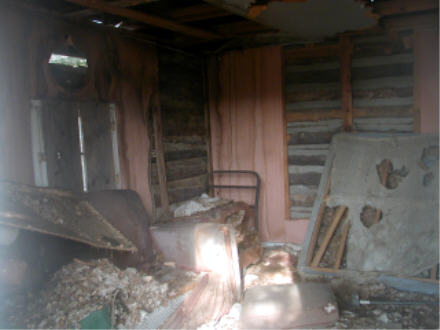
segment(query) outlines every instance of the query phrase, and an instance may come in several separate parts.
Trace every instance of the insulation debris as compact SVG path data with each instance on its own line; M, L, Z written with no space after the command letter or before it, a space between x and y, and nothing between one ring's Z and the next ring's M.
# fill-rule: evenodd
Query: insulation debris
M182 203L177 206L174 211L174 217L178 217L189 216L193 215L197 213L207 211L215 207L229 203L230 201L218 198L219 197L210 197L204 193L200 197L189 200Z
M33 297L20 313L14 313L9 323L20 327L31 328L79 328L79 322L93 312L101 309L106 306L110 306L113 328L136 328L140 322L145 320L145 316L168 304L169 300L176 296L176 286L169 282L163 282L153 274L148 275L130 267L122 271L105 258L90 262L85 262L77 260L65 266L55 273L54 277L40 293ZM194 279L197 275L184 271L186 277Z
M231 330L238 329L239 325L239 322L242 306L240 303L235 303L231 308L228 314L225 315L217 321L211 321L200 326L197 330L209 330L213 329L220 330Z
M255 286L262 286L284 284L291 284L295 282L295 278L294 278L296 270L294 268L297 262L298 256L290 249L283 246L278 247L264 248L263 256L260 262L250 266L246 269L244 277L244 286L246 290Z

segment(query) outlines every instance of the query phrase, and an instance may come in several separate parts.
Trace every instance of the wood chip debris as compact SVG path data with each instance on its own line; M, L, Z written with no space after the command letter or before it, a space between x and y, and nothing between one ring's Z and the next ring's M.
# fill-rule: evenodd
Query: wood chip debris
M76 260L57 271L52 279L40 293L35 296L24 306L22 311L11 315L10 323L21 327L32 328L79 328L79 322L94 311L99 310L105 306L111 306L112 312L113 326L117 328L136 328L145 312L150 313L159 308L166 305L168 301L175 293L172 283L163 283L154 276L143 273L133 268L122 270L118 268L107 259L100 259L93 261L83 262Z

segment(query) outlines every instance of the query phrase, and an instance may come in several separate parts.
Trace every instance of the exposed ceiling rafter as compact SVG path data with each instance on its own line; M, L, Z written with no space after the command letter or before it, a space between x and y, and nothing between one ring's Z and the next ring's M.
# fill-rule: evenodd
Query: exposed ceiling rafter
M222 38L219 35L199 29L176 23L172 21L126 8L111 5L101 0L66 0L66 1L105 13L130 19L160 28L169 30L194 37L208 40Z
M63 16L69 18L73 18L77 19L92 16L99 12L98 10L88 8L87 9L75 10L76 11L66 13L61 16ZM126 7L130 7L145 3L149 3L158 0L115 0L108 3L114 6L126 8Z

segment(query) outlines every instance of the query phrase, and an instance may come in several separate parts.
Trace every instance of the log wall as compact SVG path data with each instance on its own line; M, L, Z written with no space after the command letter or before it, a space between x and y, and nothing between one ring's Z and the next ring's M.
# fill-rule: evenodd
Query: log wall
M334 135L343 131L344 115L341 108L342 104L341 100L340 63L337 56L294 57L286 56L285 63L285 107L287 122L287 148L289 179L290 219L308 219L310 216L330 142ZM405 134L414 132L413 89L413 68L414 57L411 41L412 35L407 33L389 35L383 34L355 36L351 38L351 73L353 120L353 131L360 133L392 133Z
M207 191L208 171L207 142L207 129L205 123L205 110L204 79L203 75L204 63L202 59L197 57L160 48L158 55L159 63L160 99L162 115L164 150L166 166L167 182L167 187L170 203L177 203L197 196ZM153 149L152 180L156 207L160 207L160 202L156 163Z

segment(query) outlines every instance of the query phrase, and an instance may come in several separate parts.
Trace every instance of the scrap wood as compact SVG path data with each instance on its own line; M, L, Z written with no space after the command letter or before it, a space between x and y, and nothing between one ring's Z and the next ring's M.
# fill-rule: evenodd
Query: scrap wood
M210 273L205 275L193 291L184 301L178 309L161 327L163 329L187 329L196 328L203 324L212 320L218 320L229 311L234 302L233 293L228 280L224 277Z
M319 231L322 221L325 209L326 209L326 205L325 201L330 191L331 181L331 173L330 173L324 193L323 198L323 200L321 204L313 230L311 241L309 245L307 256L306 265L309 265L312 259L312 257L318 237Z
M106 217L93 206L84 196L68 190L54 188L38 187L6 181L0 181L0 223L6 226L40 232L87 244L95 247L123 251L137 251L137 247Z
M331 225L327 231L323 241L311 264L314 267L318 266L319 263L326 250L329 243L341 219L347 208L346 206L339 206L334 217Z
M341 239L340 245L339 245L336 257L336 260L334 265L334 269L336 270L340 268L340 266L345 248L346 242L347 239L350 226L350 222L347 220L345 225Z

